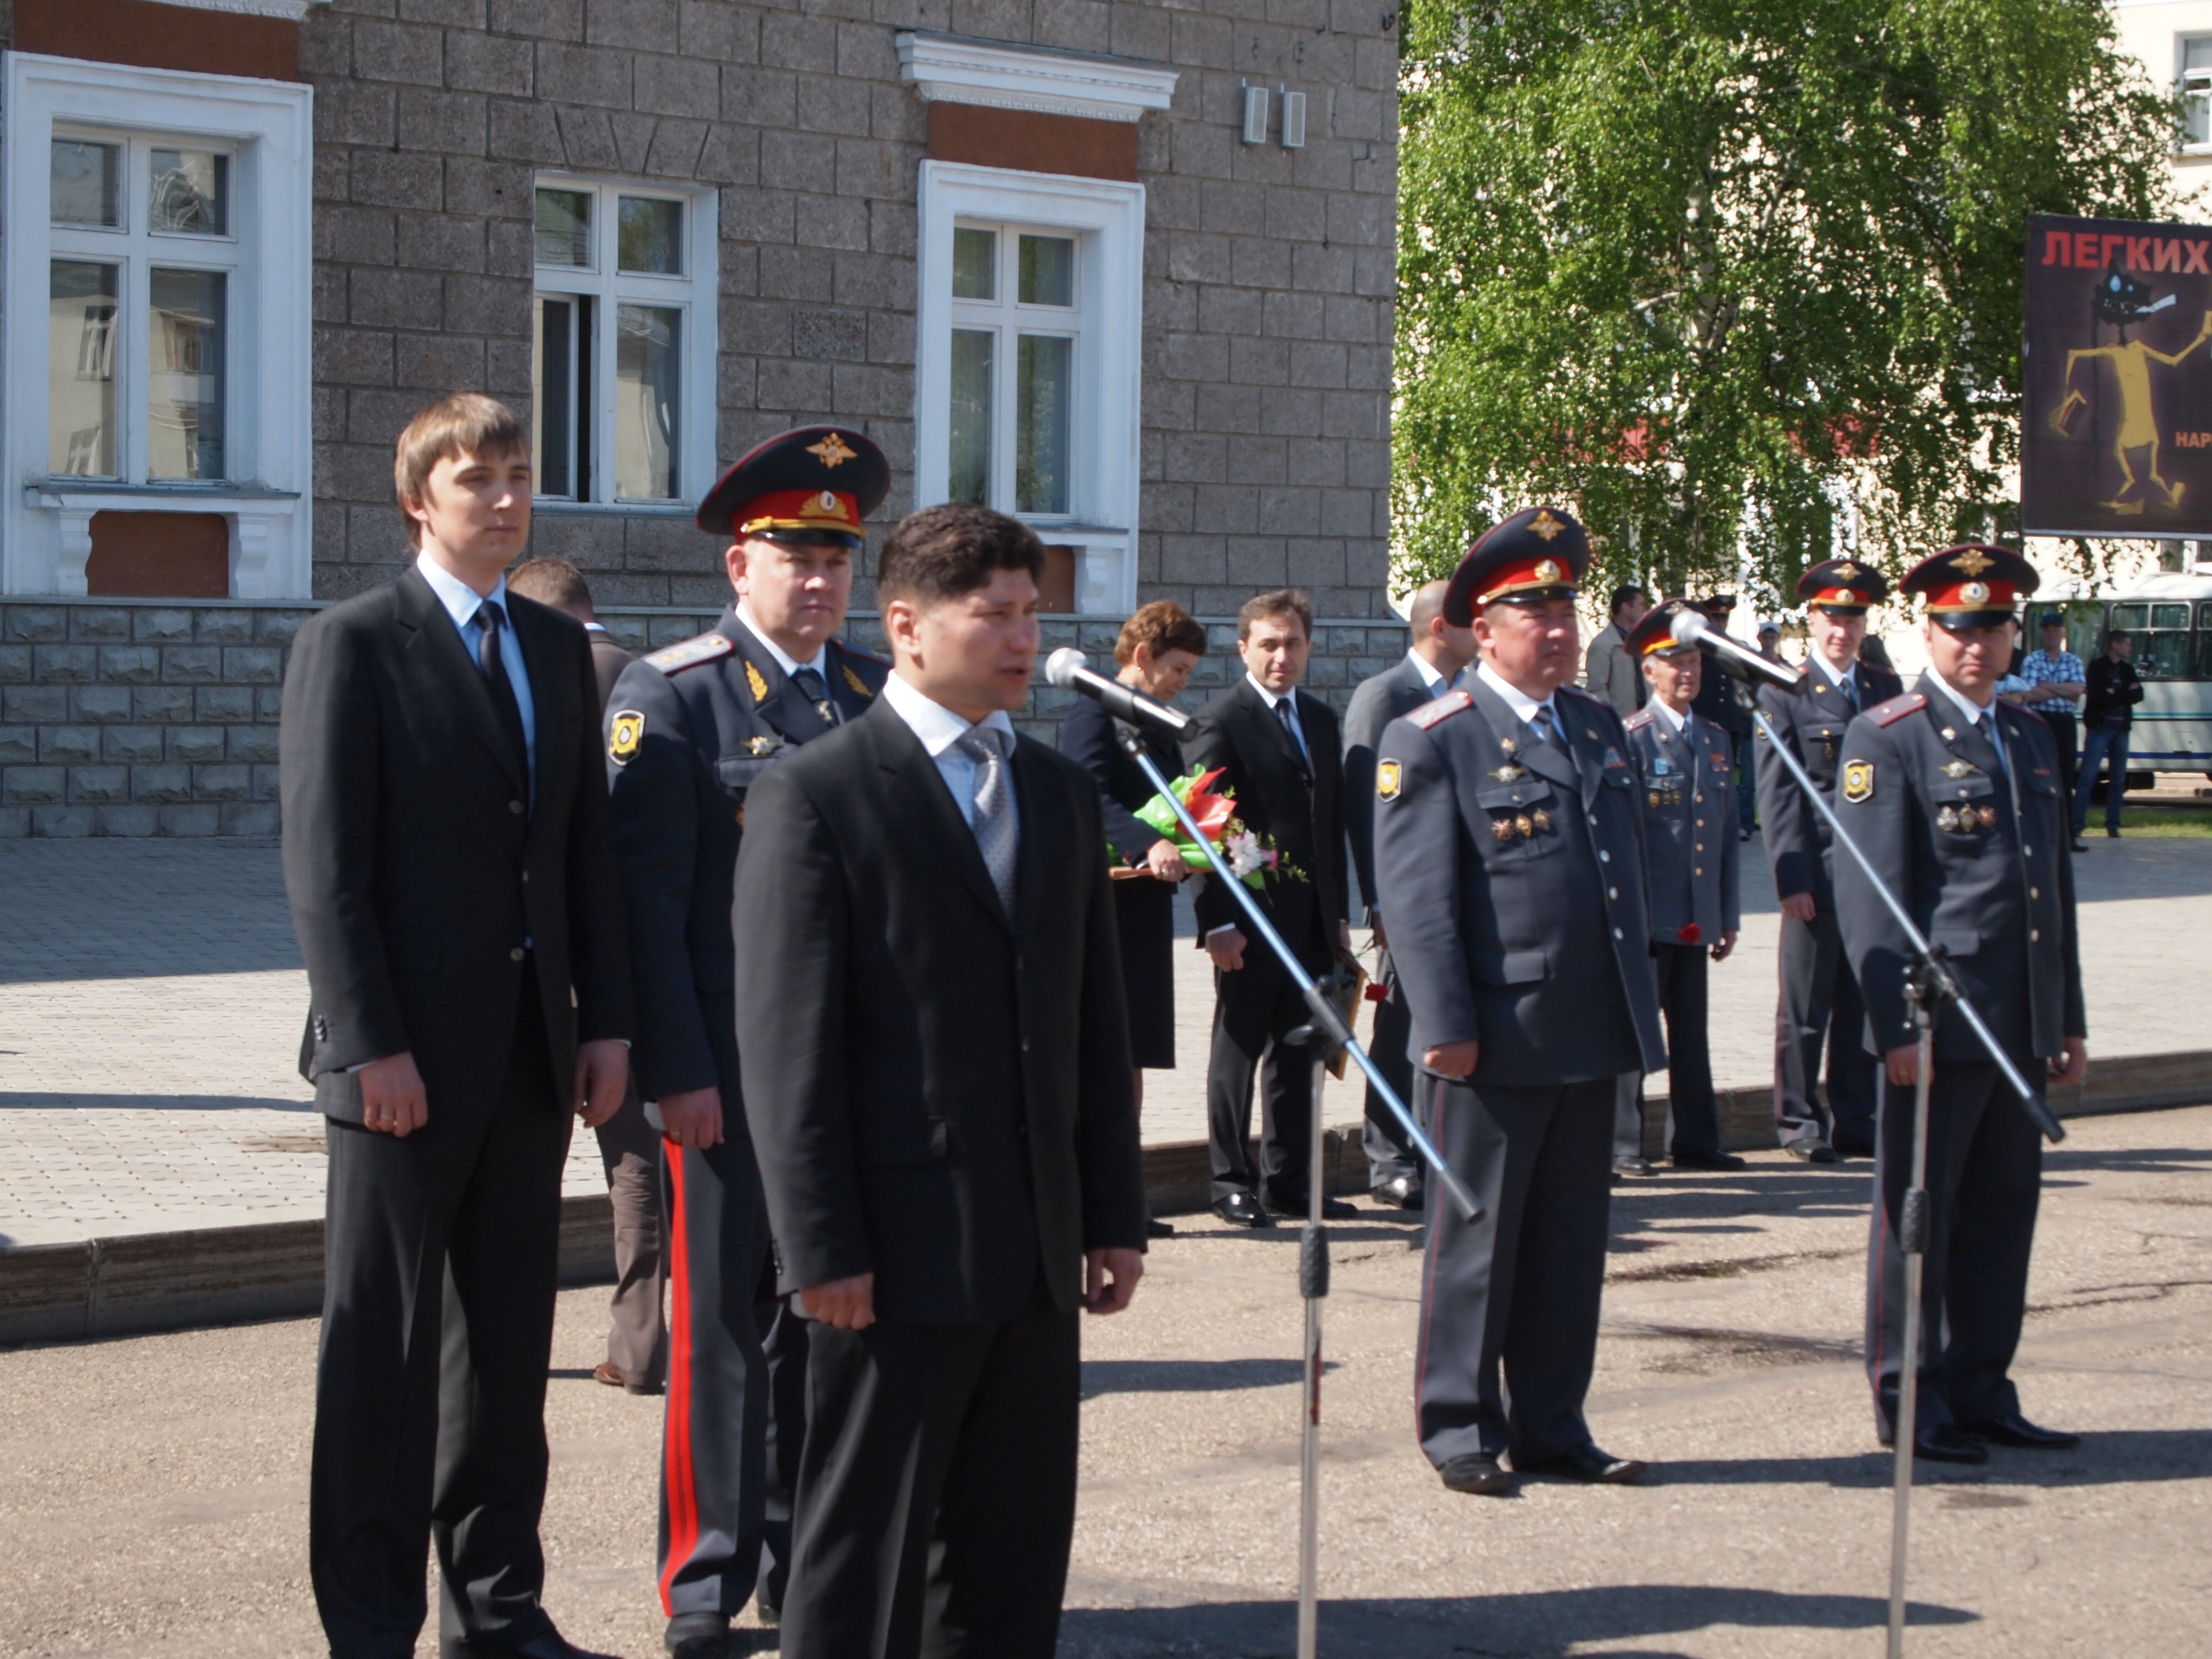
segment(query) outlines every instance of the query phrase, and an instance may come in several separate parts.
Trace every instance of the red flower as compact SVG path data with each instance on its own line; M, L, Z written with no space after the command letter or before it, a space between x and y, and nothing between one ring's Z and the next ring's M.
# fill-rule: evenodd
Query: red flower
M1693 945L1698 942L1701 937L1701 930L1698 924L1692 923L1680 928L1678 937L1680 943L1686 945Z
M1226 769L1221 768L1203 774L1192 784L1182 799L1185 806L1207 839L1218 843L1224 830L1235 811L1234 797L1213 793L1210 787Z

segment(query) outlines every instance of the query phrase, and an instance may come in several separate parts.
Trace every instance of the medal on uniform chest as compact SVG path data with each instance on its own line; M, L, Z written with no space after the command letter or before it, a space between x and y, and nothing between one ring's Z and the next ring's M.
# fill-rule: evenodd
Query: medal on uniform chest
M1501 844L1510 844L1515 838L1515 823L1511 817L1502 817L1493 820L1492 828L1494 839Z
M1526 769L1510 763L1492 770L1489 775L1493 780L1502 783L1510 783L1517 781L1527 775Z

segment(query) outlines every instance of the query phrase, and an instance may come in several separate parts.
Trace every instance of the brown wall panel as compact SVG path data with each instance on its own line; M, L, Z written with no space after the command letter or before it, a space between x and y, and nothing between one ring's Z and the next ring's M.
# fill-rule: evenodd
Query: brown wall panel
M224 517L216 514L103 511L92 515L92 550L87 567L88 592L92 596L221 599L228 597L228 527Z
M1138 125L946 102L930 104L930 158L998 167L1135 182L1138 179Z
M15 0L13 46L17 50L92 61L277 80L299 80L299 25L287 20L160 3L154 0Z

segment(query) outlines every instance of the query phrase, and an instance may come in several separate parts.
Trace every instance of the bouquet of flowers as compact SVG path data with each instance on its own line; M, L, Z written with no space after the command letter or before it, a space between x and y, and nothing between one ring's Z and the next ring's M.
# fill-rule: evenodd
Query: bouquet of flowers
M1196 769L1173 782L1172 790L1206 837L1218 849L1236 877L1255 889L1263 889L1267 872L1271 869L1296 880L1305 877L1235 817L1235 796L1212 788L1224 768L1205 772ZM1168 799L1158 794L1133 816L1169 840L1187 861L1201 870L1209 867L1203 850L1191 840Z

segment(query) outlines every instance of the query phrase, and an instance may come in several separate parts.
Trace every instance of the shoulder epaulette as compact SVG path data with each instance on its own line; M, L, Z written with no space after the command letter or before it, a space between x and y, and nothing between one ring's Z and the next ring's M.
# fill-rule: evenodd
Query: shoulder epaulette
M1637 711L1624 720L1624 729L1629 732L1638 731L1651 724L1655 718L1647 708Z
M1865 711L1865 717L1879 726L1886 727L1909 714L1923 709L1928 706L1926 696L1917 692L1909 692L1892 698Z
M2039 724L2048 724L2043 714L2036 710L2014 705L2008 704L2004 705L2014 714L2034 720Z
M1474 706L1474 698L1464 690L1456 690L1410 711L1406 718L1422 729L1428 729L1446 719Z
M1611 704L1603 698L1580 687L1571 685L1562 685L1557 689L1557 693L1565 693L1610 709Z
M726 656L737 649L734 642L720 632L710 632L647 654L642 659L665 675Z

